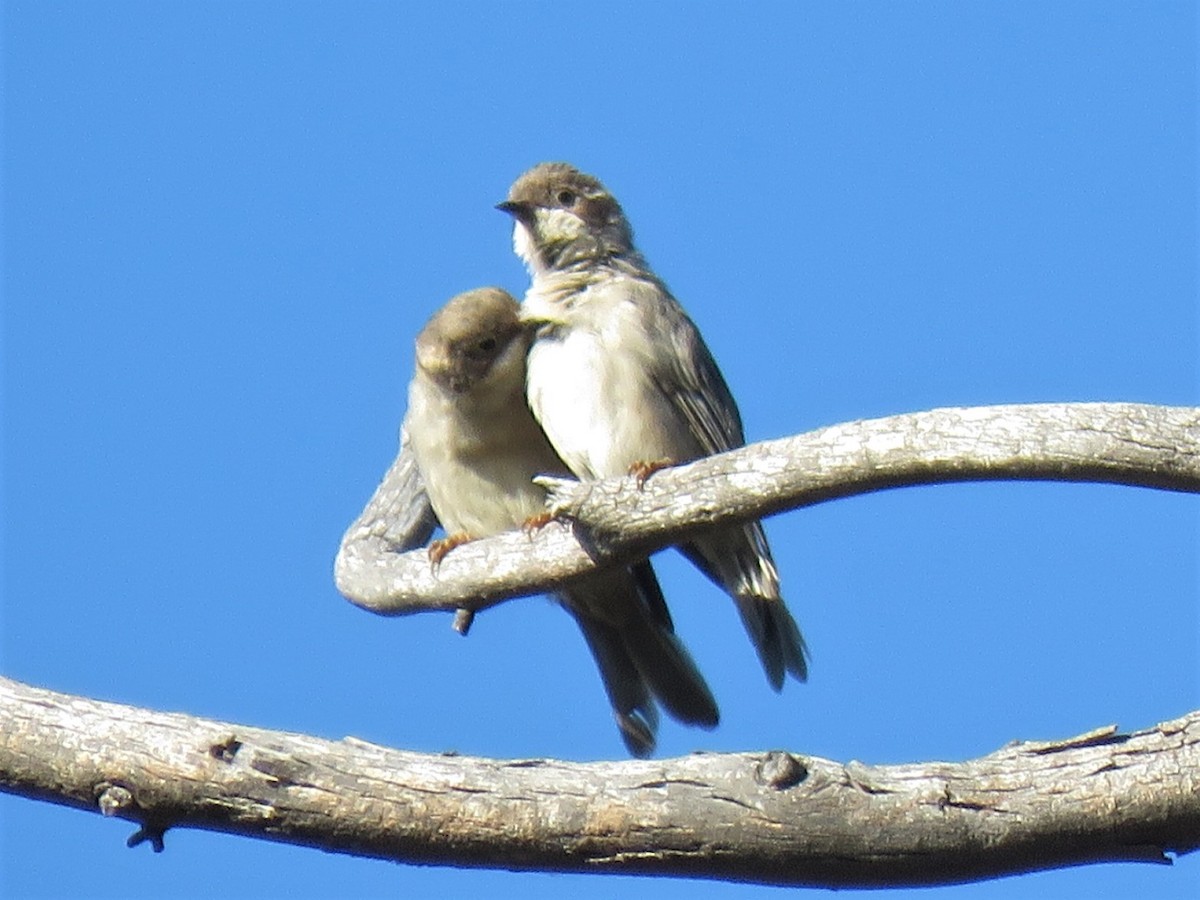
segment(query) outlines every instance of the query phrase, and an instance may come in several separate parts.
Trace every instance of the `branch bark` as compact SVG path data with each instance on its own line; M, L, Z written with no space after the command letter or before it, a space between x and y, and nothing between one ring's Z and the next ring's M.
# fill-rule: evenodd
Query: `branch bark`
M1108 727L1065 741L1014 744L971 762L870 767L784 752L693 755L678 759L579 764L540 759L508 761L402 752L348 738L338 742L80 698L0 679L0 789L127 819L142 826L129 843L149 842L160 850L168 827L195 827L397 861L529 870L666 875L828 887L938 884L1098 861L1162 861L1200 846L1200 711L1129 735Z
M344 538L334 569L338 587L351 602L377 614L398 615L430 610L481 609L512 597L546 591L599 567L645 555L719 522L748 520L828 500L900 486L982 480L1041 480L1103 482L1200 493L1200 409L1125 403L1075 403L941 409L837 425L792 437L760 443L656 473L639 489L632 478L583 483L541 478L549 490L548 506L561 519L535 534L507 533L456 547L435 570L423 551L411 551L428 537L427 500L404 446L377 493Z

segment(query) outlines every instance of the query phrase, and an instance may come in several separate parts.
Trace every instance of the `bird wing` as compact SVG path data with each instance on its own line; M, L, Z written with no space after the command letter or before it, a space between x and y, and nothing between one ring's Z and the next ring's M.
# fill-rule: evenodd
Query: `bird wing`
M652 284L653 296L648 295L646 307L650 314L650 324L657 339L668 344L669 352L655 353L654 383L678 410L706 454L712 454L742 446L745 442L742 422L733 396L712 355L695 325L663 284Z

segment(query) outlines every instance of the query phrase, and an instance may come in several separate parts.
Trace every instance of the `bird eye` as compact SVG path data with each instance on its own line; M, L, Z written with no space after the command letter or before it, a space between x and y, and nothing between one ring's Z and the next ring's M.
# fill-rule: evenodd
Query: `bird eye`
M489 337L479 342L478 347L481 350L485 352L491 352L497 347L497 340L493 337Z
M576 197L575 193L569 190L564 189L559 191L556 197L558 203L565 207L573 205L575 201Z

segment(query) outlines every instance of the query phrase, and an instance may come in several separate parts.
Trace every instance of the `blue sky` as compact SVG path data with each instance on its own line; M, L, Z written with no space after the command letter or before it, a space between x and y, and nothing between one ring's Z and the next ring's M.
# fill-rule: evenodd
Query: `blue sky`
M341 600L330 579L336 544L392 458L418 328L453 293L486 283L524 290L506 218L492 208L520 172L540 160L565 159L602 178L627 208L644 252L706 334L756 441L844 421L947 405L1100 400L1198 404L1196 7L1192 3L1012 2L1008 3L438 3L5 3L3 9L3 589L0 672L37 685L122 702L337 738L347 735L414 750L590 759L623 757L592 663L570 619L540 597L485 613L467 640L451 632L448 616L378 619ZM722 726L710 734L663 722L659 754L774 748L874 763L966 759L1018 739L1060 738L1106 724L1145 727L1200 706L1197 497L1106 486L991 483L898 490L780 515L767 523L788 598L814 652L811 683L772 694L724 596L670 552L658 566L678 627L722 704ZM196 831L169 832L165 854L124 848L131 824L0 795L0 893L7 897L407 896L768 897L780 891L744 885L402 867ZM939 890L943 898L1195 896L1200 859L1171 867L1105 865Z

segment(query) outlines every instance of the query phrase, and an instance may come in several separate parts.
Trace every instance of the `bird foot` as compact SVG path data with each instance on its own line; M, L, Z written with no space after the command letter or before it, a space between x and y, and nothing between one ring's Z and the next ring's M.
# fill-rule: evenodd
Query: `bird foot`
M662 469L670 467L674 464L672 459L664 458L659 460L649 461L639 461L634 463L629 467L628 474L634 476L637 480L638 489L642 490L647 479L656 472Z
M549 512L542 512L527 518L521 525L521 529L525 534L531 538L535 534L551 522L555 520L555 516Z
M428 556L432 569L436 571L447 554L455 548L470 541L471 537L464 532L455 532L442 539L431 542L428 547Z

